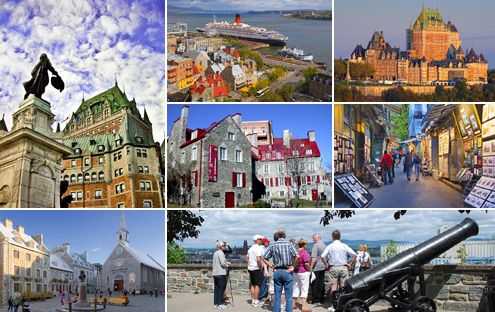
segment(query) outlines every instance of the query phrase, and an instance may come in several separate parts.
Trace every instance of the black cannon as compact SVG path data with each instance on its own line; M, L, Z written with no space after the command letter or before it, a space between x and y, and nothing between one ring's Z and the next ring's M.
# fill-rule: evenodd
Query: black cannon
M332 293L332 304L337 311L354 312L369 312L369 307L380 300L386 300L395 308L408 309L412 311L436 312L436 303L430 298L426 297L426 287L422 265L437 257L465 239L478 234L479 229L477 223L470 218L466 218L461 223L430 239L393 257L346 281L345 286ZM417 278L419 278L419 296L417 296L414 287ZM406 289L403 288L403 284L407 284Z

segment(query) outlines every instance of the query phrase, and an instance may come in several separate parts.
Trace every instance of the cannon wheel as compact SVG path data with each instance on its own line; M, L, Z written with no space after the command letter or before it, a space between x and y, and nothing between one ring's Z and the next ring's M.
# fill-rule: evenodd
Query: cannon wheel
M413 310L411 311L418 312L436 312L437 308L435 302L430 298L424 296L420 296L416 298L415 298L413 302Z
M369 308L368 307L364 301L359 299L351 299L346 303L344 308L344 312L369 312Z
M392 292L390 296L391 298L405 303L408 304L411 302L411 299L408 292L404 291L399 285L399 288L393 291ZM400 308L398 305L394 304L391 303L392 308L396 309Z

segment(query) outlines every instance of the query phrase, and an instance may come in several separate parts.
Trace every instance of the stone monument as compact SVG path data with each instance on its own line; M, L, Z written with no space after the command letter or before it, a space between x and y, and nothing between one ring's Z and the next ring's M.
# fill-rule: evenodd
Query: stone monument
M79 294L79 299L75 306L80 307L90 307L90 304L87 299L87 286L85 282L85 278L86 278L84 271L80 271L79 282L79 288L78 286Z
M29 82L33 85L43 85L41 93L40 87L34 91L37 95L31 95L27 92L25 99L19 104L19 108L13 115L13 126L10 132L0 130L0 208L60 208L60 186L63 158L71 154L73 150L62 144L62 135L53 133L51 126L54 121L54 115L51 111L50 103L40 98L44 91L44 83L48 76L38 65L42 62L49 62L47 57L42 55L43 59L36 67L39 77L43 77L41 83L33 77ZM60 86L61 78L57 75L58 79L56 83Z

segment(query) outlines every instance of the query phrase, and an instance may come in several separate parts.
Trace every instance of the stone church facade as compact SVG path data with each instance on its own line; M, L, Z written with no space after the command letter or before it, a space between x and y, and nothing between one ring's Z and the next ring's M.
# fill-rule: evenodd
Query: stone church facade
M136 290L136 291L153 289L163 290L165 286L165 269L163 265L159 263L149 255L131 247L128 239L129 233L126 228L124 211L122 213L120 230L117 233L117 242L101 269L97 278L97 287L101 290L105 291L110 288L113 291L121 291L125 289L129 291Z

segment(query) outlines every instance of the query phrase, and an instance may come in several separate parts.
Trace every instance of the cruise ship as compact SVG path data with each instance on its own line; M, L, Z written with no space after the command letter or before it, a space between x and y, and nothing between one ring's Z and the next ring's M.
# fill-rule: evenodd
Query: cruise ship
M304 54L304 52L302 49L298 49L295 47L291 49L287 49L285 46L283 49L279 49L278 52L281 55L285 57L291 57L299 60L308 61L312 61L313 59L313 54Z
M213 23L209 23L203 28L197 28L197 31L215 35L235 37L242 39L259 42L267 43L271 45L281 46L285 46L288 40L288 36L284 36L276 31L268 30L261 27L254 27L241 22L240 14L236 14L235 21L233 24L226 21L222 22L216 22L216 19L215 15Z

